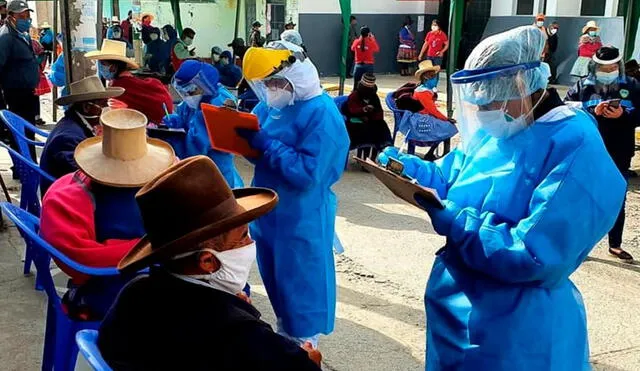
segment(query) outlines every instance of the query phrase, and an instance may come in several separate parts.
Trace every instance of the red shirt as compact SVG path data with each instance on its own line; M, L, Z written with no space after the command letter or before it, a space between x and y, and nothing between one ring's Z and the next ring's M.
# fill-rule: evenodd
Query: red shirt
M423 114L427 114L444 121L447 121L448 119L445 115L440 112L434 100L434 95L432 91L426 90L419 91L415 91L413 95L414 99L418 100L424 108L420 113Z
M150 123L161 123L165 114L163 103L167 106L169 113L173 113L173 100L168 90L159 80L152 78L139 78L134 76L129 73L125 73L112 81L111 87L121 87L125 89L124 95L114 98L126 104L128 108L134 109L139 111L146 115Z
M439 30L437 31L430 31L427 35L424 42L428 44L427 55L429 57L437 57L442 56L436 54L444 49L445 45L448 41L447 35L443 31Z
M371 36L364 39L365 47L364 52L361 48L362 36L354 41L350 49L355 53L355 64L374 64L374 54L380 51L379 45L373 36Z

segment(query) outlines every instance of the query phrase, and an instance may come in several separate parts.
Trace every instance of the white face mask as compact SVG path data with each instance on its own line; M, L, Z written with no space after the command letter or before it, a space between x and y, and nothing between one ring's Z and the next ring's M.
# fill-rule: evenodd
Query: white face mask
M191 38L186 38L185 37L184 42L187 46L189 46L193 43L193 39Z
M617 71L607 72L596 71L596 77L597 81L603 84L608 85L613 83L618 79L619 75L619 70L615 70Z
M178 275L181 277L201 281L216 289L235 295L241 292L246 285L250 272L252 266L256 258L256 244L253 242L247 246L222 252L209 249L203 250L211 253L217 258L220 263L220 268L216 271L208 274L200 275ZM178 256L175 259L181 258L185 256Z
M154 41L158 39L160 37L156 34L151 34L150 37L152 41Z
M114 39L120 39L121 35L121 33L119 32L114 32L113 35Z
M550 32L553 36L554 35L556 34L558 30L554 28L553 29L552 28Z
M220 60L220 56L218 54L214 54L213 53L212 58L214 62L219 62Z
M543 92L536 104L532 107L528 113L524 114L517 118L514 118L504 111L503 110L481 111L476 112L476 118L480 124L480 127L491 136L497 138L508 138L526 129L529 125L528 117L533 115L534 111L543 100L546 94L546 90L543 90Z
M183 100L190 108L194 109L198 109L200 103L202 99L203 95L199 94L201 95L196 95L190 96L183 98Z
M438 31L439 29L439 27L434 25L432 27L431 25L431 30L434 31Z
M537 21L536 23L537 27L543 27L544 25L544 21Z
M286 89L268 89L267 94L267 106L280 110L293 103L294 97L294 93Z

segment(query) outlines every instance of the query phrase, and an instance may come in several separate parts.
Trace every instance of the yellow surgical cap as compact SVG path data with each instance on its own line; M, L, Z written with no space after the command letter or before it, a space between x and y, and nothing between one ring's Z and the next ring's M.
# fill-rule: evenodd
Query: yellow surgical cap
M293 55L292 51L252 47L246 51L243 61L243 74L246 80L256 80L263 79L269 76L281 66L283 61L287 61L289 57Z

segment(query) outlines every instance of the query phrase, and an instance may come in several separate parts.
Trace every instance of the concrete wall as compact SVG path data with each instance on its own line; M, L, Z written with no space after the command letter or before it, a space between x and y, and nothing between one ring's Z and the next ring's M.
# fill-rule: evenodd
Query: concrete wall
M619 48L623 53L624 45L624 32L623 17L617 17L610 18L600 17L547 17L547 22L557 21L561 25L558 33L559 39L559 45L555 57L556 64L558 68L559 83L563 84L567 84L571 83L572 79L570 75L570 71L577 57L578 41L583 26L590 20L596 20L601 28L601 36L603 43L613 45ZM531 23L531 18L528 16L514 16L512 17L491 17L483 35L483 38L523 25L527 25Z
M398 73L396 59L398 44L398 34L407 15L411 15L414 21L413 30L420 48L426 32L417 32L418 16L425 16L425 31L429 31L431 21L436 18L440 2L436 0L418 1L376 0L352 0L352 13L358 18L359 26L368 25L371 29L380 45L381 51L376 56L375 69L377 73ZM318 0L299 0L299 30L308 49L311 58L317 66L322 75L337 75L339 71L342 24L341 13L338 1Z

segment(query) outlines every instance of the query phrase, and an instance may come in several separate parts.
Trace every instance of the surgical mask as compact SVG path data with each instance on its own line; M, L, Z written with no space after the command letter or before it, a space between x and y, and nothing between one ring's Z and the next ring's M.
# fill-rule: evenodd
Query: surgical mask
M32 23L32 19L28 18L30 19L17 19L16 22L16 29L21 32L27 32L30 30Z
M550 32L553 36L554 35L556 34L558 30L555 28L554 28L550 30Z
M252 266L256 258L256 245L255 242L243 247L220 252L209 249L203 250L212 253L220 263L220 268L216 271L208 274L198 275L181 276L205 282L213 288L235 295L241 292L246 285L250 272ZM174 260L184 257L179 255Z
M537 21L536 23L537 27L543 27L544 25L544 21Z
M198 109L199 105L202 100L203 96L202 94L198 95L195 95L184 97L183 100L189 107L195 110Z
M214 54L212 55L212 59L215 63L216 62L220 61L220 56L218 54Z
M598 35L597 31L590 31L588 32L589 36L594 37L596 37Z
M159 36L158 34L152 34L151 33L150 38L152 41L158 40Z
M98 63L98 72L99 76L106 80L113 80L115 77L115 73L110 71L109 67L99 62Z
M119 32L114 32L113 34L113 38L116 39L120 39L121 35L121 33ZM153 34L152 37L153 39Z
M434 31L438 31L439 29L439 27L437 26L431 26L431 30Z
M619 76L619 72L617 69L616 71L606 72L597 71L596 74L595 72L597 81L603 84L607 85L611 84L617 80Z
M189 46L193 43L193 39L191 38L186 38L185 37L184 42L187 46Z
M437 87L438 82L437 79L433 78L427 80L422 83L422 86L430 90L432 90Z
M227 58L221 58L220 61L221 64L224 65L228 65L229 63L229 59Z
M294 97L293 92L286 89L268 89L267 94L267 106L280 110L293 103Z
M476 112L476 118L483 130L487 132L491 136L497 138L508 138L526 129L529 125L527 118L533 115L534 110L536 109L543 100L546 94L546 90L543 90L543 93L535 104L528 113L524 114L517 118L514 118L503 110L481 111Z

